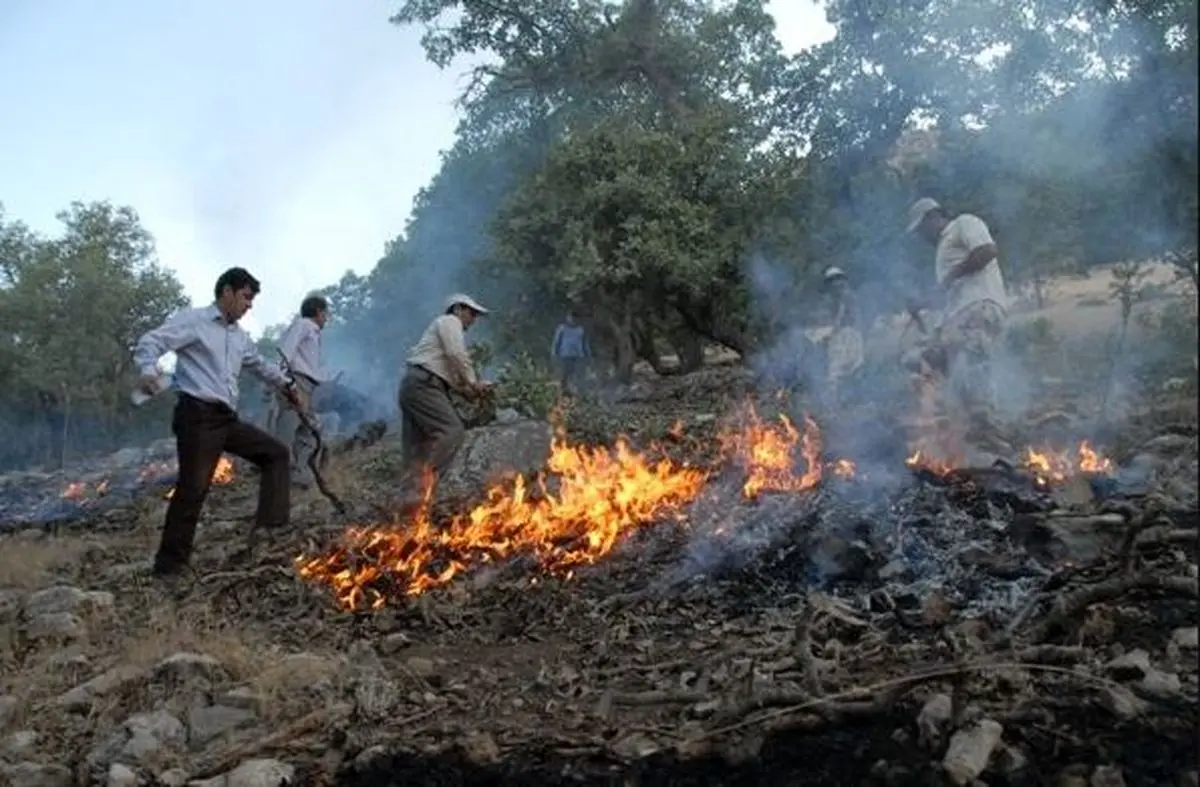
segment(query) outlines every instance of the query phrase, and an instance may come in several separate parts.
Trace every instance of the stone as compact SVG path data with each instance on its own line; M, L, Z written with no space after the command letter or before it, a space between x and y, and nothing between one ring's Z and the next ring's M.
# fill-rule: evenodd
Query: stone
M186 732L183 723L166 711L161 710L152 712L136 714L126 719L121 729L93 748L86 758L86 762L93 770L106 768L117 759L140 764L148 764L165 749L172 749L185 740Z
M1093 772L1089 781L1089 787L1125 787L1122 769L1116 766L1098 766Z
M20 704L17 698L11 695L0 695L0 730L5 729L15 720Z
M918 730L918 739L921 745L931 749L937 748L951 719L952 711L952 700L948 695L941 693L933 695L927 699L918 715L916 723Z
M550 455L553 432L550 423L533 420L523 420L510 423L491 425L467 431L463 445L439 481L435 495L435 505L449 506L479 498L490 487L520 473L528 476L544 469Z
M1122 686L1111 685L1102 687L1100 691L1101 702L1114 716L1124 720L1132 719L1145 712L1147 708L1147 703Z
M204 707L194 707L189 711L187 719L188 741L193 748L199 749L209 742L233 731L253 725L257 719L255 713L244 709L217 705Z
M189 787L282 787L295 784L295 770L293 766L274 759L254 759L244 761L231 771L210 779L189 782Z
M1152 671L1149 655L1144 649L1134 649L1110 661L1105 667L1106 671L1114 678L1120 680L1139 680Z
M39 740L38 732L31 730L20 730L10 735L0 743L0 759L17 760L33 754Z
M385 746L377 744L364 749L355 756L352 765L354 771L361 774L365 774L381 766L388 756L388 751Z
M24 600L22 612L26 618L30 619L45 615L59 613L90 614L99 613L110 613L114 609L115 599L111 593L100 591L86 592L72 586L61 585L44 589L30 594Z
M106 787L138 787L140 780L138 774L131 768L125 765L118 763L114 763L109 767L106 779Z
M0 589L0 625L11 625L17 622L19 618L25 595L23 592L13 589Z
M424 679L430 678L437 673L437 666L434 660L424 657L419 657L415 656L405 660L404 665L407 670L415 676Z
M183 683L214 681L223 679L227 673L221 662L216 658L203 654L191 652L178 652L165 658L156 664L153 670L154 680Z
M73 787L75 782L72 772L64 766L55 764L48 765L32 762L23 762L12 766L0 766L0 772L5 778L5 783L11 787Z
M157 775L158 784L162 787L185 787L189 780L189 776L187 772L178 768L173 768L162 772Z
M265 706L265 698L250 686L238 686L220 694L217 698L217 704L232 708L236 708L252 712L256 714L261 714Z
M29 640L39 642L53 641L62 642L77 640L85 636L86 628L79 616L69 612L53 612L34 616L28 619L25 626L25 635Z
M125 665L116 667L98 675L64 693L53 701L58 707L69 710L87 710L96 699L112 694L147 678L145 671L135 666Z
M1194 650L1200 647L1200 628L1194 626L1190 627L1177 628L1172 634L1171 642L1178 648L1185 650Z
M1182 689L1181 682L1177 674L1152 669L1144 675L1139 685L1146 694L1162 698L1170 698L1178 696Z
M952 783L960 787L970 784L985 770L994 751L1000 743L1003 731L1002 725L992 719L982 719L977 723L959 730L951 737L948 749L942 761L942 768Z
M614 753L623 759L632 760L642 759L651 755L658 751L660 747L644 733L638 732L632 732L617 740L612 747Z

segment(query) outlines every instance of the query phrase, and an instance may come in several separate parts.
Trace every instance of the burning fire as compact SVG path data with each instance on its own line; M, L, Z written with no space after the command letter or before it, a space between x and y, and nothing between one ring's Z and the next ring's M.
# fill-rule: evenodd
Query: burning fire
M446 583L472 566L519 554L528 554L549 571L568 574L572 568L593 563L611 551L621 537L641 526L668 517L680 517L683 507L695 498L707 479L707 473L664 459L654 462L637 452L622 438L612 450L569 445L561 434L553 442L546 472L556 483L541 475L528 480L519 475L511 484L490 489L484 502L440 528L429 517L431 486L426 484L425 500L411 523L393 528L359 528L348 531L341 546L322 556L297 558L300 576L331 585L338 603L346 609L381 608L392 595L414 596Z
M105 479L93 485L83 481L75 481L68 484L61 494L61 498L85 503L91 499L104 496L109 492L110 484L109 479ZM141 484L175 472L174 464L167 462L155 462L142 468L138 474L136 483ZM213 484L229 484L234 478L234 464L228 457L222 455L219 460L212 479ZM173 495L174 487L165 493L164 498L169 500Z
M923 470L938 476L946 476L955 470L961 463L946 458L935 456L932 452L922 449L918 449L905 460L905 465L914 470Z
M234 480L235 476L233 461L223 454L219 459L210 482L216 485L222 485L230 483ZM164 498L168 500L172 498L175 490L173 487L165 493Z
M856 471L852 460L838 459L824 466L821 455L822 445L820 431L816 423L806 414L801 429L785 414L779 414L775 420L764 420L751 405L745 411L743 428L722 433L719 438L723 449L745 472L747 476L742 488L744 497L754 499L764 492L804 492L820 484L826 470L840 477L852 477Z
M622 538L637 529L667 518L680 519L709 479L708 472L636 452L623 437L612 450L570 445L560 433L553 442L546 473L529 480L522 476L489 491L484 502L440 528L430 518L431 485L427 481L424 501L411 522L393 527L367 527L348 530L340 544L322 555L302 555L295 560L300 576L332 587L337 604L346 609L379 609L395 597L416 596L447 583L471 568L519 554L531 556L543 569L569 577L573 568L594 563L611 552ZM745 428L721 434L720 442L747 474L742 493L752 498L764 491L804 492L816 486L826 469L820 462L820 434L815 423L806 417L801 431L785 415L768 423L750 408ZM839 460L827 466L837 476L854 475L853 461ZM672 428L668 437L680 439L682 425Z
M1021 462L1023 468L1033 474L1038 482L1044 485L1061 483L1076 475L1108 475L1114 470L1113 462L1095 451L1085 439L1079 445L1073 455L1069 452L1052 450L1047 448L1033 449L1026 449Z
M1077 475L1107 475L1114 471L1113 461L1099 453L1084 439L1073 453L1044 447L1038 448L1026 448L1018 465L1033 476L1036 483L1042 486L1060 484ZM961 462L937 457L934 453L918 450L906 459L906 464L913 469L920 469L941 476L945 476L962 466Z

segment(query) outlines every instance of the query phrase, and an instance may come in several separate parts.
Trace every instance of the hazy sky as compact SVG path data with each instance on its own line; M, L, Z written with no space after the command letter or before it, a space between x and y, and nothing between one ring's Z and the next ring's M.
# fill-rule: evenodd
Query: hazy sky
M6 121L0 125L0 198L8 215L50 235L59 231L54 215L73 200L109 200L134 207L156 239L160 260L177 272L193 302L207 302L216 274L230 265L244 265L263 281L263 292L245 324L251 331L289 318L306 292L333 282L348 268L366 274L382 254L384 243L402 229L416 192L437 173L440 151L453 144L454 100L463 85L462 67L442 72L424 60L417 30L395 27L386 22L399 0L278 0L182 2L151 0L0 0L0 103ZM830 38L832 29L813 0L772 0L781 40L790 52Z

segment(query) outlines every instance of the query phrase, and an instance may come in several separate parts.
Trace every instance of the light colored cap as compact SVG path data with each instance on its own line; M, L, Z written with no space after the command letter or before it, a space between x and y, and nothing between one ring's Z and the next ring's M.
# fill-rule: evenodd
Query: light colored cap
M913 203L908 210L908 223L906 232L910 233L915 231L927 214L931 211L941 207L937 201L931 198L924 197Z
M470 296L462 293L456 293L446 298L444 305L444 311L449 311L454 307L460 305L467 307L478 314L485 315L490 312Z
M842 269L836 266L829 266L824 272L823 276L827 280L838 278L846 278L846 273Z

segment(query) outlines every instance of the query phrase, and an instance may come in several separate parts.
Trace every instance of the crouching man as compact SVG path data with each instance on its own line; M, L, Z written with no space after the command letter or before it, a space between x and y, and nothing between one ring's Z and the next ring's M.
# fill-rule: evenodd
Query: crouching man
M223 451L251 462L261 471L255 528L272 528L288 524L290 512L288 448L261 429L237 418L238 377L243 366L296 405L296 392L278 366L263 360L249 334L237 323L250 310L261 283L243 268L231 268L219 276L214 288L215 300L211 305L182 312L139 338L133 356L142 376L138 386L151 395L157 390L157 361L170 351L177 355L175 385L179 392L171 423L177 446L178 479L167 509L160 545L153 564L153 574L165 578L175 577L189 567L198 518Z
M437 480L449 465L462 445L465 435L465 427L450 398L452 388L472 398L485 395L491 390L491 384L479 380L465 344L465 333L487 310L467 294L455 294L446 299L443 313L432 321L408 355L398 397L401 415L402 445L405 469L401 482L401 502L406 509L420 503L421 481L427 469Z

